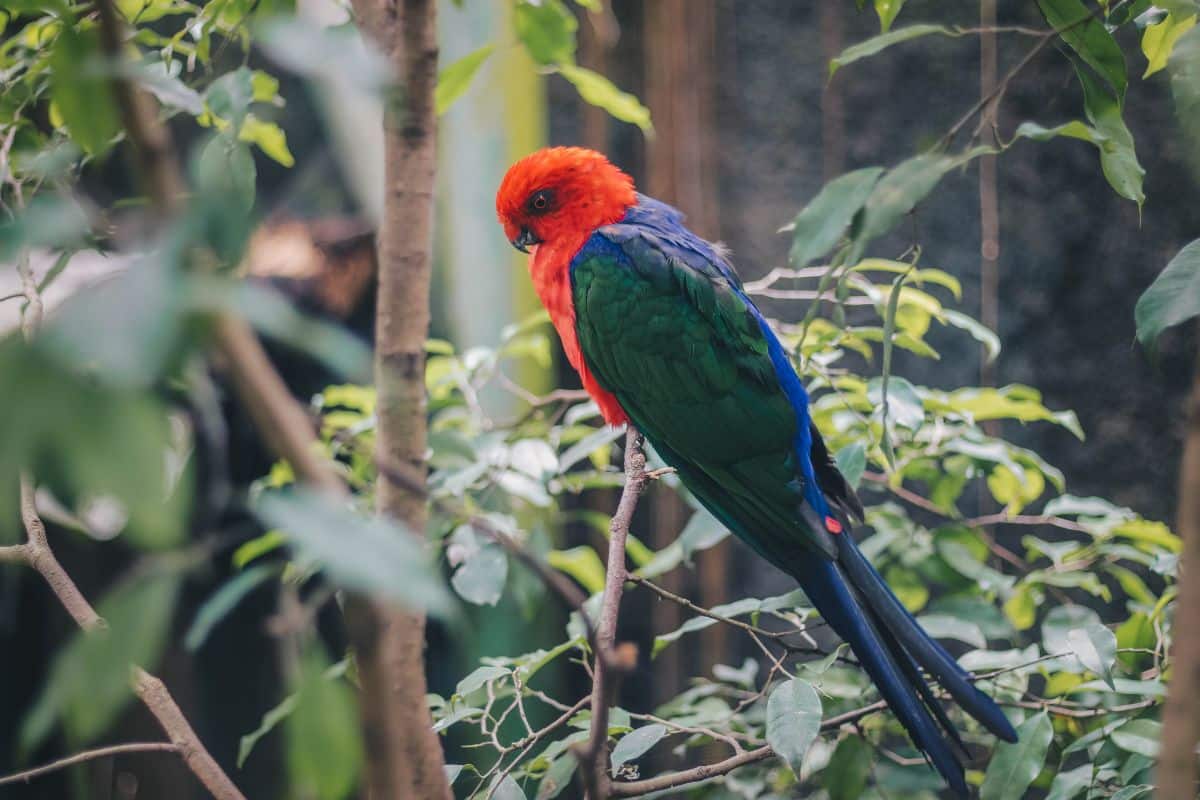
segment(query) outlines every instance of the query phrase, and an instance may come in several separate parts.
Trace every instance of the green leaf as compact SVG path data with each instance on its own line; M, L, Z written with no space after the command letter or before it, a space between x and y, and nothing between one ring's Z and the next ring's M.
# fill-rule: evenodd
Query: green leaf
M77 632L55 656L50 666L47 681L21 727L19 738L21 752L32 753L45 741L56 718L60 718L71 741L80 746L87 745L107 731L133 695L131 687L131 670L134 665L153 670L165 647L181 583L181 575L176 569L160 569L153 571L143 571L120 582L101 599L96 609L108 626L88 633Z
M1188 131L1189 135L1181 137L1184 150L1194 171L1200 168L1200 138L1194 134L1200 129L1200 28L1194 28L1178 40L1168 63L1171 82L1171 91L1177 119L1183 130Z
M117 107L112 95L111 86L106 74L96 27L84 28L68 16L68 23L60 26L60 31L54 43L49 62L51 74L51 99L73 141L89 155L99 155L106 151L120 129Z
M231 72L227 72L211 84L205 94L205 103L213 114L230 125L235 133L239 131L254 97L254 86L253 75L250 69L243 66Z
M801 210L789 227L793 234L789 260L793 266L801 267L824 255L837 244L870 195L873 188L884 171L882 167L871 167L850 172L831 181Z
M198 191L213 198L222 198L241 212L249 212L254 204L256 185L256 167L248 145L227 132L214 134L201 150L192 170Z
M258 728L240 738L237 760L237 766L240 770L258 742L275 728L295 710L297 699L294 694L288 696L276 706L264 714Z
M875 9L880 21L881 30L886 33L890 28L892 24L904 5L904 0L874 0Z
M692 555L699 551L711 548L725 539L730 535L728 529L708 511L704 509L697 509L690 518L678 537L683 561L690 564Z
M1078 605L1069 605L1052 608L1042 623L1042 634L1043 646L1047 654L1074 653L1075 648L1070 636L1071 631L1078 629L1089 629L1096 626L1103 627L1097 613L1091 609ZM1049 662L1051 668L1072 672L1080 672L1078 661L1069 657Z
M232 557L232 563L238 569L243 569L246 565L265 554L270 553L287 543L287 536L280 531L272 530L246 542L236 549Z
M1200 315L1200 238L1183 247L1138 300L1135 309L1135 317L1138 339L1146 348L1153 348L1160 334L1168 328Z
M1156 521L1141 519L1134 519L1123 522L1112 529L1112 535L1129 539L1135 542L1174 553L1182 552L1182 540L1163 523Z
M455 697L465 697L490 682L510 674L510 669L494 665L485 665L477 668L459 681L455 690Z
M566 573L580 583L589 594L600 592L605 586L605 566L594 549L590 546L582 545L565 550L553 550L546 554L547 563L552 567Z
M493 780L488 791L484 796L493 798L491 800L526 800L526 796L523 790L510 773L502 777L498 776Z
M994 499L1005 507L1006 513L1013 515L1019 514L1021 510L1041 496L1045 488L1045 481L1041 472L1031 469L1022 469L1017 473L1005 465L999 465L988 475L987 484Z
M997 334L989 328L968 315L953 309L944 309L942 313L942 319L947 324L965 331L984 346L987 362L993 362L998 356L1001 350L1001 343Z
M1016 590L1005 602L1003 608L1004 614L1018 631L1026 630L1032 627L1036 621L1037 607L1039 593L1035 587L1029 584L1021 584Z
M980 626L972 622L946 614L929 613L921 616L918 620L927 634L937 639L954 639L968 644L978 649L987 647L987 641Z
M866 466L866 450L864 444L856 441L848 445L837 452L835 458L838 469L851 487L857 489L859 485Z
M277 574L280 570L274 565L263 564L255 566L236 575L224 584L205 601L197 611L192 623L184 639L184 646L190 651L195 651L201 647L214 627L221 621L253 590Z
M1162 725L1158 722L1146 719L1136 719L1113 731L1111 735L1111 741L1123 750L1152 758L1157 756L1162 735Z
M649 135L653 132L650 112L634 95L621 91L607 78L591 70L568 63L558 64L557 71L572 84L585 102L603 109L616 119L636 125Z
M770 694L767 705L766 738L772 749L785 760L795 775L799 776L804 757L819 732L822 715L822 706L820 698L811 684L801 679L791 679L777 686Z
M341 680L329 680L326 676L329 664L321 643L314 643L303 653L299 679L295 688L295 708L285 721L287 764L292 791L298 795L315 797L321 800L342 800L355 788L364 759L364 749L353 690Z
M161 379L168 363L179 347L183 326L180 318L182 287L177 268L168 258L162 263L150 260L137 263L113 278L69 298L44 330L44 344L64 363L71 364L81 371L94 372L100 380L119 386L150 387Z
M914 571L906 567L897 564L888 567L884 575L886 581L902 604L912 613L920 611L928 601L930 595L929 590L920 576Z
M190 497L190 472L164 469L164 458L172 441L166 410L146 391L108 385L59 363L61 353L40 339L31 347L13 336L0 341L0 399L0 441L4 441L5 458L0 460L0 483L11 480L15 486L17 466L28 466L68 507L108 496L116 499L128 522L124 532L134 546L163 549L177 543L184 536L183 511ZM113 453L120 453L120 469L114 469ZM8 501L5 493L0 494L0 508Z
M1196 25L1196 15L1180 17L1169 13L1162 21L1145 29L1141 41L1142 50L1148 61L1147 67L1142 77L1144 79L1166 67L1176 43L1182 35Z
M976 422L998 419L1012 419L1024 422L1045 421L1060 425L1082 440L1084 435L1076 415L1069 411L1052 411L1043 404L1041 394L1030 387L1019 384L1012 384L999 388L965 388L943 395L934 395L929 399L932 410L945 410L967 415Z
M1115 92L1119 103L1123 102L1127 84L1127 76L1123 53L1117 43L1100 18L1084 5L1083 0L1038 0L1038 5L1047 21L1059 34L1063 41L1089 65L1099 73Z
M502 596L508 573L508 560L505 551L497 545L489 544L479 548L468 556L453 574L451 582L456 592L464 599L476 605L496 605Z
M252 70L251 77L252 100L257 103L270 103L282 106L283 100L278 96L280 84L278 79L263 70Z
M1070 771L1060 771L1054 778L1047 795L1046 800L1072 800L1092 785L1094 772L1097 770L1093 764L1086 763Z
M821 784L829 794L830 800L859 800L863 795L872 762L872 748L860 735L850 734L841 740L837 745L827 767L820 774Z
M1111 187L1121 196L1136 202L1140 210L1145 198L1143 187L1144 170L1137 159L1133 137L1122 119L1121 95L1114 96L1108 88L1096 80L1087 70L1076 63L1076 72L1084 91L1085 113L1103 139L1098 143L1102 170Z
M1068 633L1068 641L1076 656L1085 668L1099 676L1109 687L1115 689L1112 672L1116 659L1117 642L1115 634L1105 626L1090 621L1085 627L1073 629Z
M883 33L847 48L829 62L829 76L832 77L838 69L866 57L874 55L892 45L928 35L935 34L953 37L957 35L955 31L945 26L930 24L918 24Z
M1021 123L1014 135L1014 139L1021 138L1027 138L1037 141L1046 141L1060 136L1078 139L1097 144L1102 137L1092 128L1080 121L1076 120L1051 128L1046 128L1039 124L1029 121Z
M520 0L515 7L514 24L517 36L533 60L542 65L556 65L573 64L576 46L575 36L578 25L574 16L560 0L541 0L535 3L530 0Z
M436 114L443 115L450 107L469 87L478 71L494 50L494 45L487 44L457 60L439 73L435 96Z
M539 784L535 800L555 800L570 784L578 765L578 760L572 753L558 757L554 760L544 774Z
M878 181L864 207L861 220L854 235L856 253L848 260L856 262L866 244L891 230L927 196L946 173L991 149L978 147L957 155L938 153L926 153L908 159L890 170Z
M621 738L614 747L611 756L611 769L614 776L618 775L622 767L627 763L640 757L661 740L667 733L667 726L655 723L635 729Z
M253 511L265 524L284 531L303 557L320 565L332 580L348 588L380 596L408 608L423 608L434 614L447 614L454 608L453 601L421 542L412 533L382 518L360 516L337 500L311 491L298 489L285 493L278 492L264 493L258 500Z
M913 430L919 428L924 420L923 402L915 387L906 379L894 375L889 378L887 403L889 420L897 425ZM877 407L881 407L883 402L882 381L878 378L872 378L868 383L867 398Z
M167 107L180 109L194 116L200 116L204 110L203 100L199 94L181 81L177 76L179 63L174 61L161 61L148 64L143 67L122 70L131 72L133 77Z
M1053 737L1053 725L1048 715L1043 712L1027 718L1017 729L1019 740L1015 743L1001 742L997 747L986 771L980 791L980 800L1019 800L1042 769L1049 745Z
M558 468L560 472L565 472L575 464L590 456L594 452L602 448L607 448L610 444L623 436L623 431L606 425L589 434L564 451L559 457Z
M253 114L247 114L241 128L239 135L239 141L255 144L266 155L284 167L294 167L295 160L287 145L286 134L276 123L262 121Z
M1140 785L1125 786L1111 796L1109 800L1134 800L1151 795L1155 787L1147 784L1138 784Z

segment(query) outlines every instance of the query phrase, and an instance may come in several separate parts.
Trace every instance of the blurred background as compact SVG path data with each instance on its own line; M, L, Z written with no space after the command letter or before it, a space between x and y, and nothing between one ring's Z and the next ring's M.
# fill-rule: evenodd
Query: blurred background
M981 95L980 38L927 39L918 47L897 46L828 78L827 61L846 46L878 33L876 16L848 2L798 3L787 0L614 0L599 13L580 13L578 61L640 97L653 115L654 138L584 103L565 79L540 75L514 41L509 0L442 2L440 24L444 65L490 41L501 43L463 97L442 117L433 334L463 348L496 342L502 329L536 309L523 264L496 224L492 196L510 162L545 144L575 144L602 150L634 177L640 190L681 207L696 232L727 244L744 281L785 264L789 239L778 232L828 179L862 166L895 164L940 137ZM1142 212L1107 189L1090 146L1070 139L1018 146L990 173L975 163L951 175L914 217L924 249L921 262L957 275L964 287L963 307L995 325L1005 348L990 368L967 337L930 332L940 362L897 355L896 372L936 388L1019 382L1039 387L1049 408L1075 410L1089 439L1082 445L1057 425L1003 431L1064 470L1069 493L1103 496L1156 520L1172 518L1192 337L1173 336L1152 363L1135 343L1133 305L1166 261L1197 233L1198 184L1186 166L1163 75L1130 92L1126 118L1146 172L1146 204ZM378 109L349 94L323 91L284 76L274 120L284 129L297 165L289 170L256 152L261 225L247 257L247 272L286 291L304 307L369 339L373 316L373 233L380 191ZM272 641L263 624L276 598L265 588L248 598L247 612L228 619L199 654L170 651L160 671L218 759L231 765L241 733L254 729L277 682ZM42 682L46 661L71 628L37 579L0 571L0 720L17 720ZM435 627L430 634L430 690L447 695L481 655L516 654L537 645L540 630L565 622L555 608L531 619L505 604L475 611L473 649ZM696 555L697 569L664 575L663 584L707 607L747 594L762 596L790 589L790 582L737 543L729 541ZM1068 62L1048 51L1010 86L1000 114L1003 129L1030 118L1048 125L1076 117L1081 104ZM687 675L746 656L723 626L712 626L689 652L674 647L625 684L630 703L644 705L676 695ZM679 627L679 607L631 595L619 635L649 652L654 633ZM227 402L232 481L245 487L271 465L242 413ZM87 594L97 593L125 556L67 538L59 556ZM656 549L674 538L689 513L671 494L652 490L634 527ZM201 790L175 760L145 756L137 797L199 797ZM265 742L239 775L249 797L278 797L279 745ZM326 385L331 377L302 356L274 352L296 395L307 399ZM918 19L933 9L946 24L979 25L978 5L909 1L904 14ZM85 186L100 202L129 192L123 165L113 158ZM553 368L520 376L527 385L577 387L577 378L557 354ZM63 275L54 292L65 295L115 266L101 258ZM1041 26L1033 3L1000 3L993 10L1001 24ZM179 612L181 627L225 573L218 563L208 585L193 580ZM59 798L71 789L62 776L2 796ZM338 24L346 12L317 0L303 0L300 13ZM132 738L154 730L139 708L128 712L120 730ZM998 38L999 74L1025 52L1018 40ZM0 725L0 772L8 772L14 727ZM562 546L591 540L591 527L556 530ZM795 320L803 305L762 302L769 315ZM895 258L913 237L906 231L880 244L879 251ZM609 510L616 497L590 496L592 510ZM16 325L16 308L0 304L4 327ZM246 519L219 518L209 525L250 525ZM10 292L8 271L0 273L0 296ZM93 786L121 785L101 774ZM16 611L45 608L42 619ZM179 127L183 146L195 131ZM505 396L484 398L502 410Z

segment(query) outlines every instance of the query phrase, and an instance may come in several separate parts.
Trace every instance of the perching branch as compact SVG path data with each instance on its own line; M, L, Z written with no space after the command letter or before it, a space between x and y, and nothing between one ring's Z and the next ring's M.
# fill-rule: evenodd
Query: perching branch
M642 449L644 440L640 433L630 425L627 431L624 456L625 484L615 513L611 521L605 586L596 625L595 656L591 702L592 715L589 739L584 746L575 749L589 800L602 800L610 794L606 746L608 735L608 711L620 673L632 669L636 660L636 652L628 650L617 652L614 647L620 602L624 584L628 577L626 565L626 542L631 522L639 500L648 480L645 468L646 458Z

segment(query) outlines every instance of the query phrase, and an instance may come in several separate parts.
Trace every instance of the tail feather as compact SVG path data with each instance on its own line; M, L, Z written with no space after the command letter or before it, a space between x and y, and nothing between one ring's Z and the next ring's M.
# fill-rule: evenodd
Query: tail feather
M793 573L824 618L849 645L880 691L883 697L918 747L926 756L956 794L966 797L967 789L962 765L939 729L939 722L945 726L944 711L936 722L927 706L929 689L919 677L912 679L916 669L910 661L906 667L898 663L897 655L884 639L859 600L839 565L823 558L806 558L794 566ZM901 648L899 656L901 661L907 657Z
M1015 729L994 701L971 683L968 675L946 651L924 631L909 611L902 605L871 563L863 555L849 534L837 537L841 565L853 585L861 594L867 606L879 622L881 628L887 631L919 665L932 674L950 694L962 709L977 720L995 736L1010 743L1018 740Z
M926 682L915 660L900 644L888 628L875 618L875 624L890 651L895 655L910 684L916 688L929 711L931 712L948 738L957 748L960 753L967 755L966 746L942 705L938 701L933 691Z

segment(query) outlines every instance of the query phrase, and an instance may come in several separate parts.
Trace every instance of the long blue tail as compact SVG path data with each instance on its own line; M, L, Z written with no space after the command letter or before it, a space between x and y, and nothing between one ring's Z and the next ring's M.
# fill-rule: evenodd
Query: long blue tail
M837 562L819 557L799 558L791 570L823 618L847 642L917 746L958 795L967 796L963 768L951 743L962 746L959 736L922 677L919 668L924 668L945 688L962 708L1002 740L1017 741L1015 730L996 704L971 684L967 675L938 643L931 639L902 605L867 559L862 555L848 531L835 536L840 556Z

